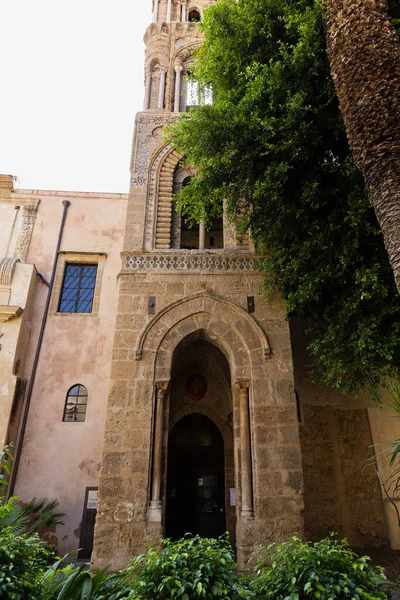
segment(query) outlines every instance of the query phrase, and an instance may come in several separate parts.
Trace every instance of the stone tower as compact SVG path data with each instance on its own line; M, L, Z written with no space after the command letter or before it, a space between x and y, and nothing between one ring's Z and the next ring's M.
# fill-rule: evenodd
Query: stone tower
M261 292L261 277L254 268L255 254L247 239L240 245L225 219L215 220L208 232L202 225L190 230L175 208L174 198L193 174L190 168L163 139L164 125L175 122L189 105L208 100L187 78L195 52L202 40L196 24L209 1L203 0L154 0L153 22L146 31L145 95L144 110L136 116L131 165L131 181L118 293L119 298L102 462L93 562L96 569L112 563L114 570L125 565L132 556L146 550L148 544L164 536L178 537L189 531L212 537L228 530L241 566L259 543L303 533L302 467L289 330L279 297L266 299Z

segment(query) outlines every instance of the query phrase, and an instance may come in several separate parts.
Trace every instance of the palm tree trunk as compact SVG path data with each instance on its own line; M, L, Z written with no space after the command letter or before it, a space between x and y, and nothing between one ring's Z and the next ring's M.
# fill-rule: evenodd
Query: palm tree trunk
M363 172L369 195L382 231L397 287L400 293L400 43L396 32L388 19L385 0L326 0L327 19L326 24L327 49L333 77L349 141L356 163Z

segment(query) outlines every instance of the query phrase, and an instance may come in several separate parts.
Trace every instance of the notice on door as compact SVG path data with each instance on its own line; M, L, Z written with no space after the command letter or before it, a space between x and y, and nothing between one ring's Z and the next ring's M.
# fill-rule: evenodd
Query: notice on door
M97 510L98 506L98 490L89 490L88 492L87 505L87 509L90 510Z
M236 507L236 489L234 488L230 488L230 506L235 507Z

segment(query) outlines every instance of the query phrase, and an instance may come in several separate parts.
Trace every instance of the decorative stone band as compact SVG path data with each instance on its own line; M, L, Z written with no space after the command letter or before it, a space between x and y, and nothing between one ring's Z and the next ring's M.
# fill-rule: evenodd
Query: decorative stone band
M219 274L224 273L258 273L255 265L256 257L253 253L245 252L241 254L237 252L231 253L220 252L216 253L186 251L177 251L179 252L135 253L123 253L123 271L128 272L132 271L139 272L161 271L168 272L197 273L202 272Z

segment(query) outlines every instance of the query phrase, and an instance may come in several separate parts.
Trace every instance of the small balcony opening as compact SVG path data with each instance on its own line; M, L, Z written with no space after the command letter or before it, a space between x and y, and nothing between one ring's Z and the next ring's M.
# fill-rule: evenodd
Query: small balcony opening
M196 10L192 10L189 12L188 21L191 22L200 22L201 18L201 17L200 13Z

